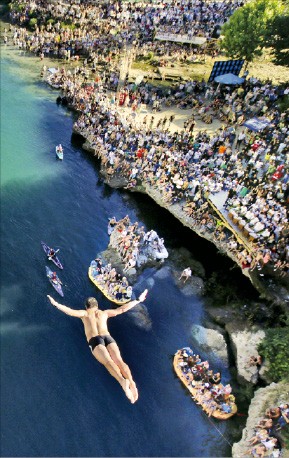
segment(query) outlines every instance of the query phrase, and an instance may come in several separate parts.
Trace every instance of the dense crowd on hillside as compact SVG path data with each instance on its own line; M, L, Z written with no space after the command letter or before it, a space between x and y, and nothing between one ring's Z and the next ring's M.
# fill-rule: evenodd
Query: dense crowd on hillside
M27 27L31 18L37 19L37 27L49 26L47 37L48 42L55 39L61 32L61 25L63 21L69 24L77 25L73 34L67 36L68 40L80 42L92 50L97 47L97 42L103 33L103 39L110 40L112 35L117 35L117 39L122 46L124 40L131 42L136 39L141 40L151 40L156 34L165 32L181 34L188 34L192 36L204 36L210 38L216 26L222 25L236 9L245 3L240 0L229 1L199 0L187 0L166 2L156 1L151 3L111 1L96 2L92 1L81 1L54 3L49 3L38 0L24 2L12 0L11 21Z
M262 276L267 265L278 275L287 277L289 264L288 233L288 194L289 111L280 112L277 105L289 91L289 87L273 85L270 81L262 82L254 78L248 78L239 86L218 86L214 83L191 81L179 83L169 89L156 88L144 81L137 86L126 81L122 93L122 102L115 94L119 81L118 59L123 46L138 42L146 53L152 47L161 55L178 55L179 60L191 57L175 43L151 41L156 32L187 33L189 29L196 35L210 36L214 27L226 21L240 2L214 2L198 0L150 4L110 2L47 3L39 1L24 3L12 2L11 29L13 43L21 49L30 50L43 57L52 55L70 60L83 56L72 70L62 69L46 77L50 84L63 90L60 99L80 113L74 129L86 138L105 168L109 180L120 175L127 179L127 189L142 185L156 190L167 205L179 205L190 222L201 232L211 232L215 240L235 255L243 269L256 269ZM153 112L176 105L180 108L192 108L193 115L187 119L182 131L173 132L174 115L160 117L156 120ZM219 222L219 217L211 207L207 197L226 191L227 199L222 212L236 231L232 233ZM195 121L200 119L209 124L216 117L224 124L212 134L205 131L194 134ZM254 116L265 116L269 124L258 133L242 127L244 122ZM153 111L140 121L138 110L143 104ZM27 26L31 17L38 18L34 33L18 25ZM104 62L106 70L102 72L95 70ZM75 27L64 27L63 19ZM121 109L120 105L131 108L130 112Z
M158 1L151 3L135 3L115 1L106 1L100 2L86 1L63 2L59 3L38 1L21 2L13 0L11 4L10 18L12 23L21 25L23 29L15 31L13 39L15 44L21 49L28 50L42 56L58 57L70 60L83 56L94 66L101 64L114 64L117 68L117 63L121 50L127 46L136 46L138 54L143 54L146 50L166 57L159 63L166 66L166 58L182 59L194 61L203 52L200 48L170 43L168 48L165 43L153 41L154 37L165 32L178 35L185 34L189 38L202 36L210 40L214 34L215 29L223 24L238 7L243 5L244 1L185 0L165 3ZM27 28L32 25L35 29L33 33L29 33Z
M195 135L187 128L180 132L171 133L166 129L170 120L165 118L161 125L154 125L153 116L144 124L138 128L134 124L133 117L124 118L124 114L119 115L118 110L105 95L97 96L98 100L96 105L91 103L90 96L82 113L74 128L85 137L95 149L110 177L120 174L128 178L128 187L144 184L157 189L168 204L180 203L185 213L205 230L216 232L216 237L223 241L228 241L229 235L222 226L216 227L216 222L206 198L208 194L215 194L221 191L228 191L226 206L233 221L242 227L242 234L254 243L255 250L249 253L236 241L230 240L230 249L238 253L243 268L260 269L269 262L284 275L288 269L288 222L287 215L288 193L288 114L280 115L274 104L275 97L279 97L270 84L263 85L258 81L250 81L244 87L242 96L245 101L248 92L254 94L254 102L244 101L244 106L247 112L256 109L256 95L258 94L267 107L267 117L270 121L269 127L261 132L255 133L242 129L236 138L234 122L228 122L226 126L212 135L202 132ZM235 90L228 105L230 110L242 103L242 99L234 103ZM227 94L218 94L218 101L223 107ZM266 91L274 94L273 101L263 96Z

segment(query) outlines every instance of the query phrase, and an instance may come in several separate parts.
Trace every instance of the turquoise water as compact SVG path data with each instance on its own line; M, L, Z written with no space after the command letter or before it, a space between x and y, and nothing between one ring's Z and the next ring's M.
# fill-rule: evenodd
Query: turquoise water
M132 312L111 320L110 329L134 375L140 394L139 401L131 406L118 385L92 357L85 340L80 320L67 317L51 307L46 300L46 294L55 294L45 276L46 259L40 245L41 239L60 250L60 257L65 269L58 273L64 284L64 303L79 309L87 296L95 295L105 308L112 307L88 280L87 271L90 260L107 247L107 217L114 215L119 219L126 214L162 235L170 248L182 246L182 242L188 235L174 219L146 198L111 190L99 181L97 167L86 153L71 141L73 116L55 104L57 94L38 80L40 64L19 58L17 52L5 48L2 52L1 81L1 292L1 456L230 456L230 447L223 436L231 443L241 425L237 417L228 422L219 423L208 419L192 401L173 373L172 356L179 347L191 344L191 325L203 321L203 299L183 294L174 282L171 263L166 263L160 270L149 269L141 275L136 286L137 294L148 286L147 313L153 325L149 328ZM222 368L225 380L231 379L227 366L211 353L207 355L214 368ZM60 141L64 147L64 162L56 161L54 147ZM191 248L200 241L190 235Z

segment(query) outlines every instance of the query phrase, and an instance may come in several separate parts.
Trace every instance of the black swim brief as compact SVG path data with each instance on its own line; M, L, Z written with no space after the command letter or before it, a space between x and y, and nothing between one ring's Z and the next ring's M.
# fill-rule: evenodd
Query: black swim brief
M89 340L88 344L92 352L94 350L96 346L101 345L105 346L105 347L110 344L115 342L115 341L110 335L106 335L100 336L101 335L93 337Z

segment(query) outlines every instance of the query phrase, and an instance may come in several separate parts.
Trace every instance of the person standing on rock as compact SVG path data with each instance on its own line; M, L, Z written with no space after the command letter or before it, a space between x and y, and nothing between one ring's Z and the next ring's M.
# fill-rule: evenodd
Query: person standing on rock
M184 284L192 275L192 271L190 267L187 268L182 271L180 278L179 276L179 280L184 279Z
M130 370L127 364L123 361L117 344L108 331L107 322L108 319L126 312L138 304L146 299L147 290L144 290L138 300L134 300L116 309L104 310L99 310L97 300L90 296L85 303L85 310L74 310L57 302L49 294L47 296L52 305L67 315L79 318L82 320L87 341L92 353L97 360L106 367L109 372L120 384L131 403L135 403L138 398L138 391Z

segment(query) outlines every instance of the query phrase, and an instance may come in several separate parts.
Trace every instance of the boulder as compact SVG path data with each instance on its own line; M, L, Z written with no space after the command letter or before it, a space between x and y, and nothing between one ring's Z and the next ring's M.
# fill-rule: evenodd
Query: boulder
M248 382L254 384L258 383L259 373L258 366L249 366L250 356L258 356L257 348L260 343L265 337L265 332L262 330L254 327L249 330L248 328L238 329L238 324L233 324L231 323L226 325L226 329L228 333L235 358L238 375L237 377L240 383Z
M181 281L177 280L178 285L182 293L186 296L190 296L197 295L202 296L204 292L204 282L201 278L194 276L193 276L188 279L186 283L183 283L182 279Z
M168 252L163 243L163 240L159 238L155 231L155 238L151 242L147 244L143 244L139 246L139 252L137 257L136 264L137 268L154 267L160 266L168 256ZM113 248L116 252L115 257L117 257L122 264L125 264L123 260L120 256L117 251L119 244L121 240L121 235L116 228L113 229L110 235L109 249Z
M206 277L204 266L192 256L192 254L189 250L184 247L176 248L170 253L170 258L173 264L174 268L181 271L186 267L190 267L192 271L193 275L205 279Z
M192 330L192 335L193 339L197 341L199 346L205 350L213 350L216 355L222 359L227 362L228 360L228 356L227 345L224 336L220 332L216 330L203 327L199 325L193 325Z
M136 325L142 329L147 331L151 330L152 326L152 322L147 308L144 304L137 304L134 308L129 311L130 316L132 316L134 321Z
M289 396L289 388L288 383L285 382L273 383L266 387L258 389L255 393L250 405L245 429L243 431L241 440L233 445L232 452L233 458L241 458L249 448L250 448L247 441L255 435L255 425L257 425L259 421L265 417L266 409L277 406L283 403L287 403ZM287 456L283 452L282 457Z

